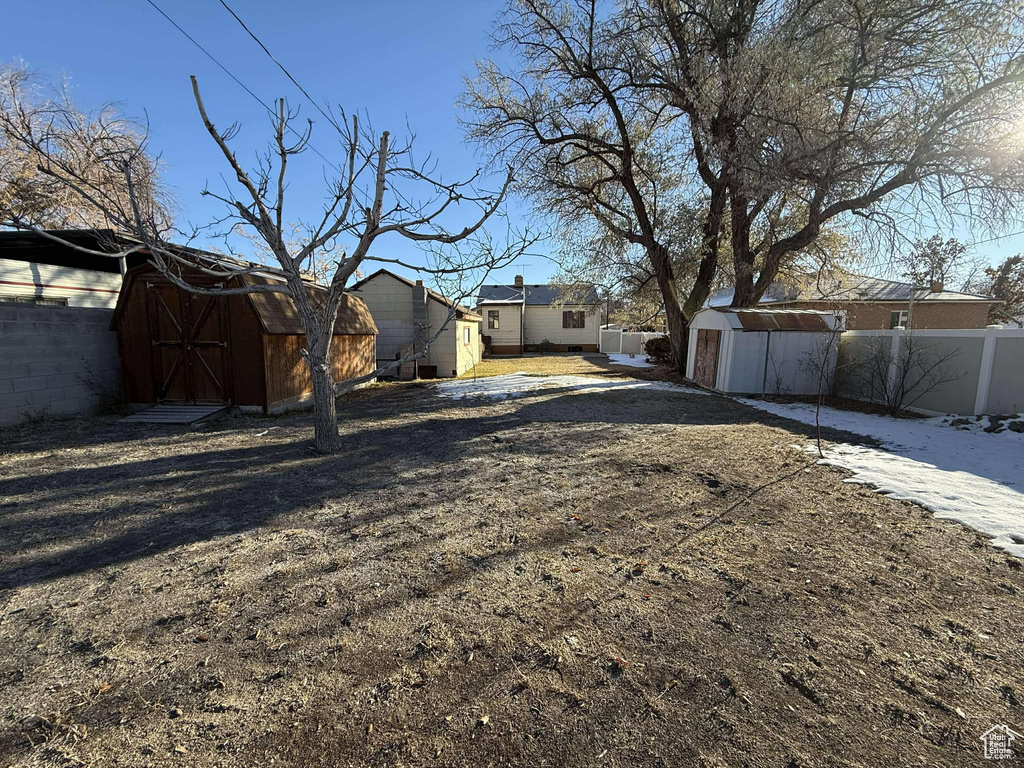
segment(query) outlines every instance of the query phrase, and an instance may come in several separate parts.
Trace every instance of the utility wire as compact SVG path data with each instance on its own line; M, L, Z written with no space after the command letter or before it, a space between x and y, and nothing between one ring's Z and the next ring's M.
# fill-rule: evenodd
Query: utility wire
M331 115L321 108L317 102L296 79L281 62L277 59L263 42L248 27L245 23L231 7L223 0L218 0L221 4L241 26L275 64L313 105L338 131L343 133L343 131Z
M194 38L152 0L145 0L159 13L233 80L260 104L273 118L277 117L273 109L248 87L211 53ZM342 175L341 170L311 144L307 140L306 145L317 155L337 172ZM287 129L297 137L301 139L302 135L289 125L285 125Z

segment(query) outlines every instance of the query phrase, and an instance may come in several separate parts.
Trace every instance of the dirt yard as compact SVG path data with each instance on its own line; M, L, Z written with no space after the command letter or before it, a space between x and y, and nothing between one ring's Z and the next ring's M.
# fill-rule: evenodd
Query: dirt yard
M193 429L123 425L100 419L44 423L0 434L0 766L716 766L972 766L982 764L980 735L995 723L1024 728L1024 578L1020 562L994 550L977 534L851 484L794 448L806 429L717 397L639 390L581 393L551 389L503 401L443 400L428 385L400 385L357 393L341 402L344 453L326 458L310 452L307 417L230 419Z

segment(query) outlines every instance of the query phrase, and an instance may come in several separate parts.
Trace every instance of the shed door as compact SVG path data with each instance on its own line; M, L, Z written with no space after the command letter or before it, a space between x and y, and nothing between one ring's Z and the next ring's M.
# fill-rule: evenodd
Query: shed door
M147 282L148 313L151 341L153 348L153 369L154 389L158 401L187 403L202 402L229 402L227 379L227 331L228 317L225 297L191 294L166 281Z
M721 331L713 329L699 329L697 340L694 365L694 381L701 385L713 388L716 384L718 356Z

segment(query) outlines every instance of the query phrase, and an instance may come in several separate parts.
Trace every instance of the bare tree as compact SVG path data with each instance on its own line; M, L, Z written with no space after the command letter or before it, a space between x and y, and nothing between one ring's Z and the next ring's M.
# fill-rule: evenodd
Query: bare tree
M699 307L706 297L699 288L695 294L680 297L666 217L675 210L670 200L679 184L677 154L662 127L662 117L631 89L626 63L630 50L617 16L605 14L595 4L551 2L544 0L514 0L499 20L494 42L509 49L519 61L508 72L493 61L481 62L478 78L468 82L463 104L469 111L466 123L470 136L488 147L495 157L521 165L520 187L565 229L597 224L646 256L652 279L663 297L676 366L685 367L685 327L682 303ZM717 239L719 229L713 221L709 227L710 236ZM699 285L711 285L709 272Z
M944 240L941 235L936 234L926 240L917 239L909 251L900 255L896 260L898 268L917 286L931 286L937 283L945 287L958 290L969 290L971 285L976 282L983 269L983 261L978 257L970 255L967 247L957 239L952 237Z
M116 208L129 209L129 192L124 175L110 158L132 159L134 195L143 214L165 226L171 222L172 201L159 183L160 161L144 151L145 125L126 118L114 104L108 104L90 114L75 107L66 82L51 84L24 66L0 67L0 207L7 217L29 225L54 229L87 228L109 228L111 224L103 209L76 192L73 188L41 170L34 150L18 139L23 127L46 135L49 151L78 176L89 181L103 201L117 201Z
M294 303L307 341L302 353L311 373L316 450L326 453L340 448L335 396L423 355L446 327L417 329L418 342L404 357L372 372L338 383L332 377L331 344L335 323L348 283L366 261L381 262L423 272L453 291L456 304L473 293L491 269L508 264L531 243L531 235L510 231L498 242L482 226L497 215L513 179L511 167L497 192L478 191L477 178L453 183L442 181L430 163L414 163L411 139L400 147L393 144L390 132L375 133L341 113L332 123L344 152L338 176L330 180L322 211L303 225L305 233L296 241L285 213L288 164L311 145L312 121L296 129L297 116L280 100L272 117L272 147L248 170L230 147L239 126L218 129L208 113L196 80L192 77L193 96L206 131L219 148L234 180L223 191L203 190L226 206L226 213L209 231L229 232L240 226L257 236L278 266L281 283L216 287L207 278L227 280L263 269L256 265L198 264L167 239L172 233L167 224L142 205L140 167L146 146L144 138L132 147L100 145L96 161L109 172L122 174L128 197L112 196L57 149L52 127L62 116L60 105L45 105L56 117L48 120L25 108L4 114L2 126L8 138L32 153L40 173L71 190L97 208L117 230L131 234L140 244L127 250L146 252L166 278L183 290L212 296L274 291L289 295ZM383 235L403 238L426 252L428 267L370 254L374 245ZM310 291L309 265L328 261L332 266L324 291ZM13 209L0 209L0 223L36 230ZM473 209L471 222L453 230L447 225L464 206ZM188 280L182 268L196 271L208 280ZM123 252L103 255L121 257Z
M896 330L900 335L900 344L897 354L892 356L890 336L872 337L867 341L868 349L857 354L857 363L850 368L850 385L858 395L881 406L892 415L898 415L906 411L927 394L942 390L945 386L964 376L965 372L957 369L953 362L962 354L960 348L944 349L928 344L922 336Z
M886 228L896 237L936 221L960 221L983 227L1005 220L1024 194L1023 137L1019 129L1017 105L1024 88L1020 11L997 1L841 0L652 0L635 5L635 22L652 36L637 52L649 51L643 80L664 93L666 103L681 110L692 129L695 161L707 161L712 179L725 183L737 307L757 303L788 254L813 242L830 221L861 219Z
M677 364L682 358L684 321L705 301L724 259L730 260L734 306L755 305L793 254L812 246L827 230L860 224L895 239L940 220L990 228L1005 223L1024 197L1024 133L1019 128L1018 106L1024 91L1020 11L996 0L642 0L613 5L589 0L514 0L498 25L496 40L517 57L508 67L484 61L477 79L466 86L470 133L500 157L525 157L524 189L546 210L574 222L589 217L625 241L643 249L664 298ZM680 288L669 235L672 211L694 209L690 219L696 246L683 255L691 271Z
M971 284L970 289L996 297L1000 303L991 305L989 321L994 323L1007 322L1020 326L1024 325L1024 254L1017 254L1006 258L1000 265L987 267L981 277L975 279Z

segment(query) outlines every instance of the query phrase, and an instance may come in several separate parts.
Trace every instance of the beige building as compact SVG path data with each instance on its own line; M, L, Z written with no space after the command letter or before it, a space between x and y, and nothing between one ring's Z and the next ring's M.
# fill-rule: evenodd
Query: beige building
M533 351L598 352L600 338L600 302L593 286L565 293L559 285L525 285L522 276L516 275L514 285L481 285L476 311L482 318L482 330L485 346L491 354L519 354ZM567 303L575 299L577 303Z
M351 290L366 303L378 328L377 345L377 362L379 366L407 355L413 348L426 343L444 326L444 330L430 344L425 356L404 365L398 374L403 378L425 378L458 376L475 366L481 358L480 325L482 318L465 307L455 304L438 293L426 288L421 280L413 281L382 269L354 285Z

